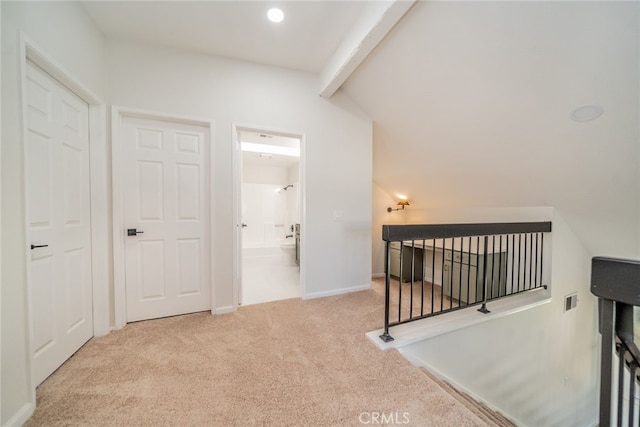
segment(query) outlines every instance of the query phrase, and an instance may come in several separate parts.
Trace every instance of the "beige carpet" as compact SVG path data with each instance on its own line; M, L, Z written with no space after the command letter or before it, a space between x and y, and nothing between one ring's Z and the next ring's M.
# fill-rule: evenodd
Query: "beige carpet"
M242 307L236 313L214 316L202 313L135 323L106 336L92 339L37 389L37 411L26 425L151 426L165 425L192 426L344 426L374 425L373 421L419 426L483 426L495 424L480 417L395 351L382 352L365 339L365 332L382 327L384 295L378 281L373 290L307 301L295 299Z

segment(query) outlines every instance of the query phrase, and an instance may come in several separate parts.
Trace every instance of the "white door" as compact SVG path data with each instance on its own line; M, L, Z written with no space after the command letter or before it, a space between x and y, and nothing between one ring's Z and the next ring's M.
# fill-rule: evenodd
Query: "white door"
M34 385L40 384L45 379L89 339L93 336L92 290L91 273L89 140L88 135L88 105L35 65L28 61L25 99L27 104L26 115L27 122L26 153L28 214L27 220L31 259L29 264L30 300L30 313L32 320L32 340Z
M209 128L176 122L129 117L123 118L123 162L125 246L126 316L128 322L208 310L211 309L209 205Z

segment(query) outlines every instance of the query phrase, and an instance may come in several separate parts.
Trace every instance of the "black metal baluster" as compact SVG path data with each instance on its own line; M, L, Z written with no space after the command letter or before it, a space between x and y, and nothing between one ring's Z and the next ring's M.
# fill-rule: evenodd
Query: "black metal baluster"
M637 364L633 360L629 366L630 371L629 390L629 401L628 426L632 427L635 425L634 421L635 397L636 375Z
M422 243L422 252L421 261L422 265L421 286L421 297L420 316L424 316L424 296L425 278L425 274L426 260L425 262L426 248L425 241L423 238Z
M494 260L495 254L495 235L492 236L491 255L491 275L490 288L489 295L490 295L489 299L493 299L494 298L493 294L494 282L495 258Z
M486 308L487 298L487 293L486 289L487 281L486 279L487 275L487 262L488 240L488 236L484 236L484 246L483 269L483 280L482 278L483 286L483 302L481 308L477 310L485 314L491 312Z
M523 274L524 274L524 270L522 267L522 235L520 232L518 235L518 260L517 287L519 293L521 291L520 286L520 278L521 274ZM521 273L521 270L523 270L522 273Z
M480 267L482 266L479 264L480 256L480 236L476 236L476 278L474 286L475 286L475 298L473 302L474 304L478 302L481 295L481 291L480 293L478 289L479 280L481 280Z
M532 278L532 269L533 249L533 237L530 232L529 234L528 232L529 240L529 250L530 254L529 263L529 286L528 290L532 288L531 282Z
M431 269L432 273L431 286L431 312L433 315L434 311L435 283L435 262L436 242L436 238L432 239L432 260ZM441 294L442 294L442 286L441 288ZM442 295L441 295L441 299L442 299Z
M415 241L411 239L411 270L409 287L410 291L409 317L409 319L413 319L413 297L414 299L413 290L413 286L415 279Z
M534 288L538 288L538 237L538 233L535 234L536 238L536 243L535 248L536 248L535 252L535 256L532 256L532 262L535 261L535 266L533 270L533 275L534 273L533 280Z
M455 237L451 239L451 293L453 296L453 276L454 270L453 266L455 265L456 253L456 239ZM460 273L458 279L458 307L460 307L460 303L462 299L462 264L460 264ZM450 302L453 304L453 301Z
M503 255L502 248L502 243L503 237L501 234L499 237L499 267L498 272L499 270L498 277L498 299L501 295L502 281L503 276L502 275L502 253ZM506 294L506 290L505 288L505 292Z
M440 301L441 299L440 309L441 313L444 309L444 298L445 292L444 271L444 265L446 256L446 241L443 237L442 242L442 244L443 250L441 262L441 296Z
M468 248L467 257L468 255L467 264L467 298L466 305L470 305L470 278L472 269L471 268L471 237L468 237Z
M624 380L625 356L625 348L620 344L616 346L618 359L618 380L617 413L617 426L620 427L622 426L623 400ZM610 383L609 388L613 387Z
M512 233L511 238L511 289L511 293L514 294L517 292L514 292L513 287L516 283L514 279L514 273L516 270L516 235Z
M402 283L403 277L404 271L403 273L404 257L404 245L402 241L400 241L400 256L399 277L398 281L399 283L398 290L399 288L398 309L398 322L402 321L401 320L402 300Z
M544 245L544 233L540 233L541 235L541 240L540 259L540 283L546 290L547 286L542 284L543 276L544 259L543 255Z

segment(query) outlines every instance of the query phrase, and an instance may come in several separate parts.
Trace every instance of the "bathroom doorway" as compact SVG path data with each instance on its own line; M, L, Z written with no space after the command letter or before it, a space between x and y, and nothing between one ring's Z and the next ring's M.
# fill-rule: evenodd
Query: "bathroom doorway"
M302 215L302 199L300 165L301 137L244 128L237 128L238 153L237 196L238 241L237 260L238 304L247 305L291 298L301 297L300 274L300 243Z

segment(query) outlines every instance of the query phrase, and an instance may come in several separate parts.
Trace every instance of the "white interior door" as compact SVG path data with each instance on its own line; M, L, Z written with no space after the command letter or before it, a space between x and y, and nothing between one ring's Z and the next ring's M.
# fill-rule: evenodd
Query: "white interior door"
M29 264L30 302L30 314L32 319L33 381L37 386L88 340L93 336L91 264L90 184L88 118L88 105L35 65L28 61L25 99L27 104L26 115L27 124L26 153L28 216L27 220L31 259Z
M211 308L210 260L209 163L209 128L190 124L124 116L122 126L124 146L123 174L124 194L126 317L128 322L208 310Z

